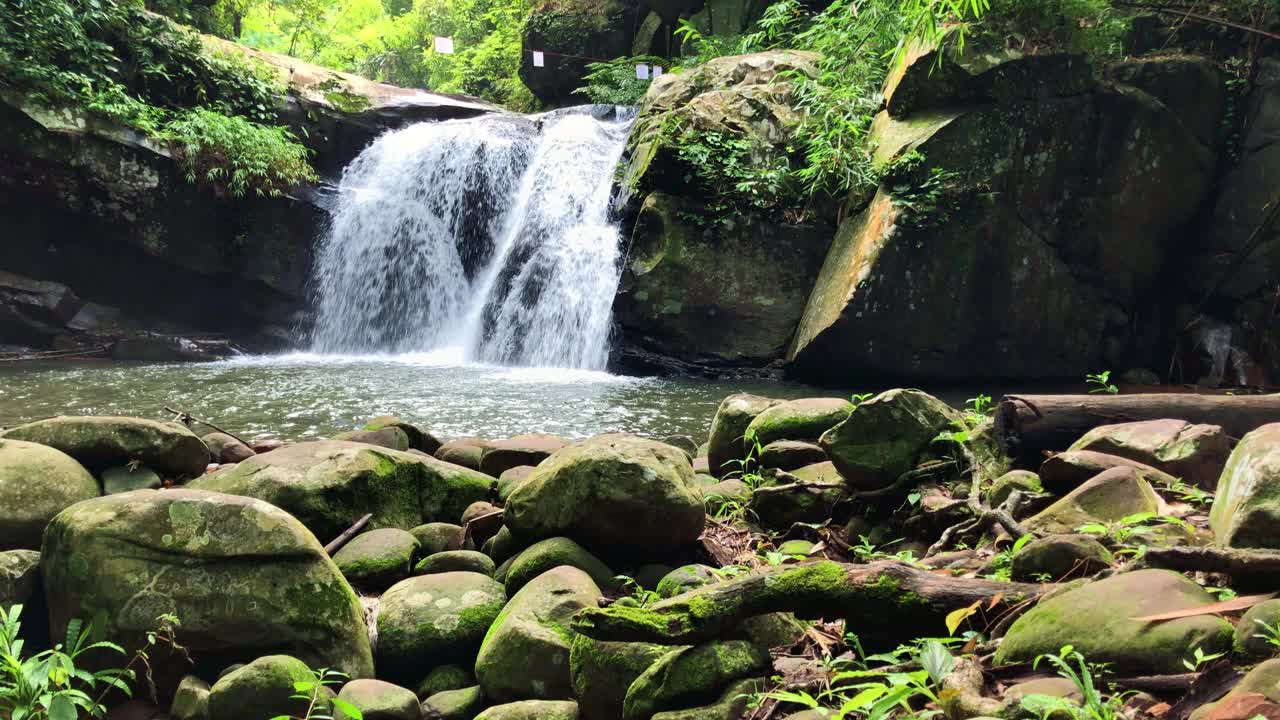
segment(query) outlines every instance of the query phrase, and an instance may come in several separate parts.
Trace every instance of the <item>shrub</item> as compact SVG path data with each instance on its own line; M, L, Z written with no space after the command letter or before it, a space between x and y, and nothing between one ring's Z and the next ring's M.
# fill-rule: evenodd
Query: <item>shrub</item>
M279 197L300 184L316 180L316 175L307 160L308 151L286 128L261 125L239 117L228 116L204 109L195 109L179 116L165 127L160 137L169 143L175 157L186 170L188 181L210 187L220 196L242 197L251 191L260 196Z

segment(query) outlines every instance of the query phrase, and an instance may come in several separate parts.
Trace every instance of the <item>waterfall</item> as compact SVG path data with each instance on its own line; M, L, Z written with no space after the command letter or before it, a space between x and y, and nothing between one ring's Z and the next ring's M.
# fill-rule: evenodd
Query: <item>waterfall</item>
M330 226L320 245L313 280L316 314L311 350L323 353L403 353L455 349L466 360L513 365L602 369L607 361L612 302L620 274L619 233L609 216L613 172L621 155L631 120L610 109L589 106L532 117L498 115L466 120L418 124L381 136L344 170Z

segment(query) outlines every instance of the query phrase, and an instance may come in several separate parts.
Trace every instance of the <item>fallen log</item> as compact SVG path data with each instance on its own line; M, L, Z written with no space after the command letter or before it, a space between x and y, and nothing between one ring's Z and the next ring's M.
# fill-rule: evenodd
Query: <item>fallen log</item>
M1238 589L1256 589L1273 590L1280 585L1280 552L1264 550L1250 550L1210 547L1175 546L1171 547L1149 547L1140 561L1144 566L1186 572L1203 572L1229 575Z
M1239 438L1261 425L1280 422L1280 395L1206 395L1187 393L1154 393L1127 395L1007 395L998 403L995 414L995 431L1002 451L1009 457L1028 465L1039 466L1045 451L1062 451L1090 430L1101 425L1160 419L1181 419L1191 423L1219 425L1232 437Z
M878 634L905 639L944 630L947 613L979 603L987 610L1007 607L1038 596L1053 585L1013 583L944 575L890 560L857 565L822 561L774 568L696 589L644 608L613 605L604 609L588 608L575 615L574 629L596 639L671 644L694 643L726 634L747 618L774 612L792 612L804 619L846 619L858 635Z

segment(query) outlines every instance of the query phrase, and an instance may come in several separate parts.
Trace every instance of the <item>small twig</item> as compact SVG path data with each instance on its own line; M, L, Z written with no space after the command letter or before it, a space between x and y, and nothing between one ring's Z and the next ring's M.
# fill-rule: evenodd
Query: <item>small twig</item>
M373 516L370 512L358 520L349 528L336 538L324 547L326 554L332 555L347 543L369 523Z
M1158 6L1144 3L1128 2L1120 0L1117 4L1129 7L1148 10L1161 13L1177 15L1205 23L1227 27L1254 34L1271 39L1280 40L1280 35L1258 28L1185 10Z
M165 406L164 411L175 414L177 420L185 419L205 425L219 432L227 435L247 446L250 444L238 436L208 421L197 418L186 412L178 410Z
M873 490L850 493L849 499L858 501L871 502L894 497L923 477L927 476L945 467L957 465L954 461L947 460L932 463L903 473L891 484L883 488Z

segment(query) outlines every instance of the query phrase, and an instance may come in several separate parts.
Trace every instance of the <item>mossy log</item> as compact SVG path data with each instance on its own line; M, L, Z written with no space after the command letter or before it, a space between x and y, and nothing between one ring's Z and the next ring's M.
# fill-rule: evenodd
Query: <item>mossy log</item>
M725 635L746 618L774 612L791 612L804 619L845 619L855 623L864 620L875 629L908 637L943 629L947 613L981 602L997 613L1006 606L1036 597L1052 586L952 577L890 560L856 565L824 561L791 566L783 566L702 587L644 608L620 606L583 610L575 617L574 628L593 639L674 644L690 644Z

